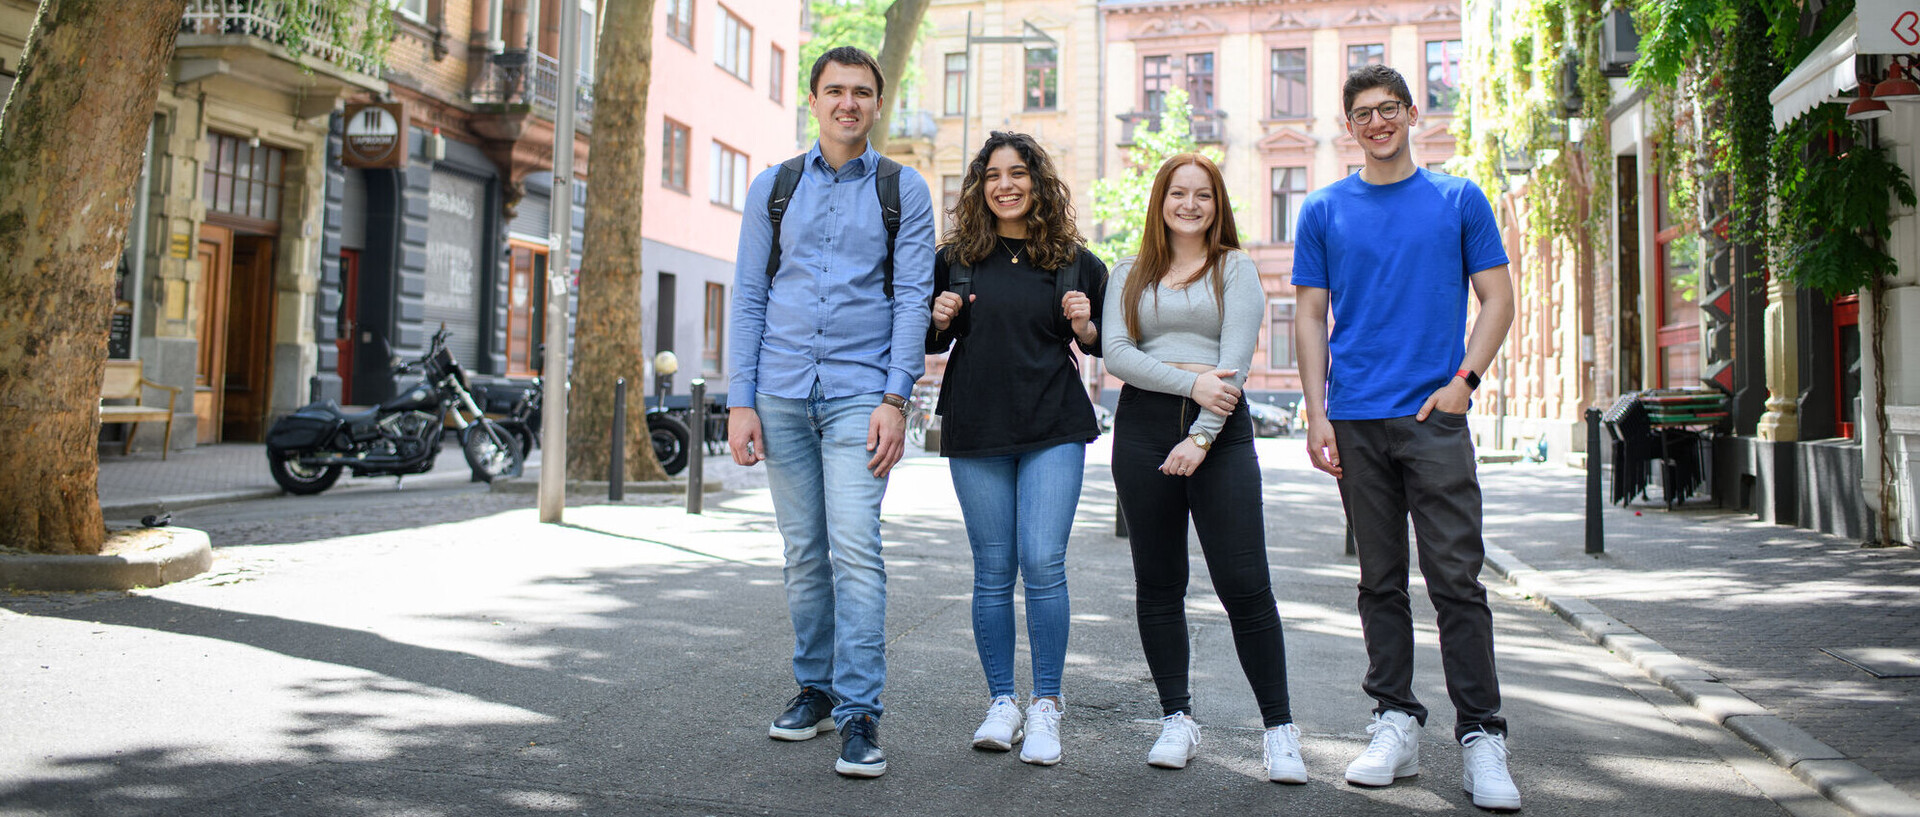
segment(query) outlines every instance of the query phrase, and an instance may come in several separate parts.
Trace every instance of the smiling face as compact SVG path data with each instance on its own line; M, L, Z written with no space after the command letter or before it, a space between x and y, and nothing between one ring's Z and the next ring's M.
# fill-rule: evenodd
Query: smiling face
M999 234L1013 237L1026 237L1025 217L1033 206L1033 183L1029 168L1020 153L1013 146L1001 146L990 154L983 178L982 190L988 209L996 217Z
M865 149L868 134L873 126L881 100L874 75L866 66L829 62L821 73L814 91L809 97L809 106L818 124L821 142L855 154Z
M1394 119L1389 120L1375 111L1365 125L1357 125L1350 118L1344 122L1347 131L1361 146L1370 164L1388 165L1411 160L1407 150L1411 128L1417 120L1418 109L1407 104ZM1371 109L1388 101L1403 102L1386 87L1374 87L1356 94L1348 110Z
M1162 214L1171 240L1177 242L1183 239L1194 239L1204 241L1216 215L1216 194L1209 175L1197 165L1187 164L1174 170L1169 179L1165 197L1162 203Z

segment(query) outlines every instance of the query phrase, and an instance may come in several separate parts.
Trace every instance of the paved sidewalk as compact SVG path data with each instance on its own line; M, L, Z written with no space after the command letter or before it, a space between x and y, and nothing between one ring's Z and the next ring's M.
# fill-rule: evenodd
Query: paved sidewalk
M1518 464L1484 466L1491 587L1507 576L1509 602L1544 604L1629 665L1594 652L1596 664L1561 669L1558 683L1515 682L1508 693L1519 745L1546 752L1547 733L1605 717L1584 708L1628 707L1623 701L1564 694L1589 673L1645 673L1827 796L1860 815L1920 815L1920 678L1877 678L1821 650L1920 648L1920 557L1912 548L1864 549L1851 542L1702 508L1607 507L1607 553L1593 558L1582 554L1584 475L1564 468ZM492 517L490 536L559 543L587 534L639 530L629 541L666 548L700 565L659 564L660 575L622 579L614 561L583 574L607 589L635 579L703 612L726 585L685 586L668 577L718 569L751 578L754 616L777 609L778 540L752 472L710 457L708 474L729 487L704 518L686 517L666 508L570 508L568 533L525 524L525 514ZM1297 439L1263 442L1271 551L1294 663L1353 671L1352 559L1337 556L1342 525L1331 480L1305 467ZM892 641L904 650L921 627L946 627L950 641L965 636L965 542L954 513L928 512L945 475L938 459L921 455L909 460L889 498L889 553L900 604L889 622L908 621ZM125 508L275 492L259 446L218 446L177 453L168 461L102 457L102 502ZM1129 605L1085 597L1086 588L1130 600L1124 571L1089 581L1088 548L1124 557L1124 545L1111 538L1111 486L1096 447L1075 539L1076 645L1084 638L1128 640ZM1088 656L1079 673L1074 709L1137 717L1143 680ZM671 611L642 640L663 665L679 666L703 653L688 641L740 631L735 621L682 619ZM909 650L934 665L901 671L971 677L971 643ZM711 678L698 684L665 678L647 689L705 712L703 696L734 696ZM253 574L254 552L223 548L227 572L176 592L193 597ZM1515 641L1502 626L1502 672L1535 672L1541 634ZM451 539L445 525L367 539L383 555ZM1349 723L1318 718L1323 701L1301 719L1313 738L1339 744L1356 740ZM1520 778L1532 812L1578 793L1537 790L1545 769L1523 769ZM1436 682L1438 662L1423 654L1421 692L1442 724L1451 717ZM447 485L465 482L465 464L449 446L431 478ZM743 706L759 705L766 667L755 667L750 682L734 681ZM1308 750L1317 776L1337 775L1341 749L1318 758ZM1297 683L1296 710L1333 691ZM1424 649L1432 648L1431 611L1416 599ZM587 666L610 645L590 644L571 661ZM754 650L779 650L779 634L755 633ZM1336 696L1349 709L1358 695L1356 674ZM329 648L309 657L367 666ZM1203 568L1196 565L1196 600L1209 605ZM1601 748L1576 741L1558 750L1582 756ZM520 645L518 663L536 660L538 641ZM530 503L497 495L485 500L505 510ZM340 486L379 485L391 491L392 480L343 480ZM901 696L934 679L905 676ZM1794 806L1793 793L1771 790L1768 798ZM1325 597L1289 599L1291 588ZM1230 664L1211 683L1234 680ZM1296 587L1288 576L1320 577ZM1685 788L1659 787L1667 799ZM1822 813L1802 802L1795 813ZM1321 642L1338 635L1338 652ZM937 584L942 595L918 595Z

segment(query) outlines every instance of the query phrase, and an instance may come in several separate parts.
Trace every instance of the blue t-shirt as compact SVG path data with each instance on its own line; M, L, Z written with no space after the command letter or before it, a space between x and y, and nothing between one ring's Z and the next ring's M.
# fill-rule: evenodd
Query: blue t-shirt
M1414 415L1429 396L1450 381L1464 357L1469 275L1508 263L1491 207L1484 193L1468 179L1417 169L1411 177L1391 184L1371 185L1354 173L1307 196L1297 223L1292 285L1329 289L1332 315L1327 401L1329 420L1365 420Z

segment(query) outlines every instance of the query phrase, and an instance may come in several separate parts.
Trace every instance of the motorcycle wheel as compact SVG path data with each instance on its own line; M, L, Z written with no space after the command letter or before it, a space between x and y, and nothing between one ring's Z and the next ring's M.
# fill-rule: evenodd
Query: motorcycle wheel
M676 418L665 414L650 414L647 419L650 438L656 458L665 473L670 476L677 475L686 467L690 454L690 432L686 425Z
M475 480L490 483L499 477L518 473L523 461L524 454L517 437L497 423L484 419L471 425L462 432L461 439L463 453L472 470Z
M271 474L276 483L290 495L311 495L321 493L335 484L343 470L343 466L309 466L301 464L291 452L269 450L268 454Z

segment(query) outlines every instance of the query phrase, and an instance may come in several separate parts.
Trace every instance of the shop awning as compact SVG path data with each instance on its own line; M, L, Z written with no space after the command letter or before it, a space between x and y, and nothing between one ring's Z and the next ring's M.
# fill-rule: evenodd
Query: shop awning
M1855 60L1858 38L1858 18L1850 15L1796 67L1770 94L1776 131L1818 105L1846 101L1841 95L1857 87Z

